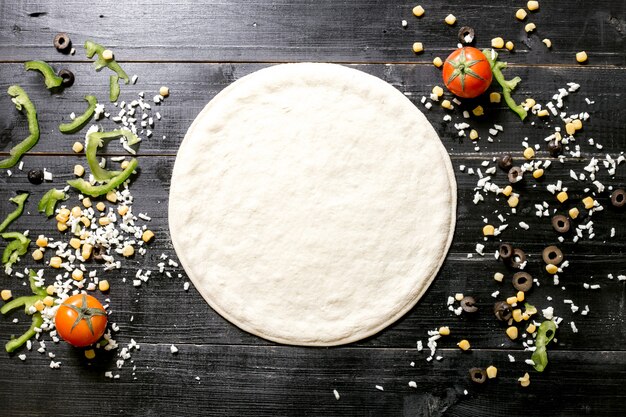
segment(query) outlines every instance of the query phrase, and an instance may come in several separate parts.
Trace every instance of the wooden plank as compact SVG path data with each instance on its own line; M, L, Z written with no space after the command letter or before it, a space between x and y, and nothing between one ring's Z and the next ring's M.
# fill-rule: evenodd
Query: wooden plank
M381 78L405 93L428 117L452 155L474 155L478 158L505 152L522 152L521 143L528 137L528 143L545 145L544 138L554 132L555 127L563 128L564 123L556 116L545 122L531 115L523 124L517 116L502 104L488 104L488 98L468 101L451 112L452 122L443 122L446 112L435 103L433 110L426 110L421 101L422 96L429 96L433 86L442 84L439 69L417 65L355 65L353 67ZM216 94L236 79L267 66L260 64L194 64L165 63L161 64L125 64L127 72L141 76L135 85L123 85L120 99L129 102L138 98L138 93L143 92L152 105L152 116L158 111L164 118L160 121L156 120L152 138L145 138L139 149L142 154L167 154L174 155L188 127L199 112ZM584 129L576 135L581 146L581 155L585 157L623 151L626 138L621 111L626 107L626 96L614 87L626 83L626 69L606 68L564 68L516 67L506 70L509 77L520 75L523 80L515 97L519 102L530 96L545 105L560 88L567 88L568 81L581 84L580 90L564 98L564 110L567 114L587 112L592 116L584 125ZM81 114L87 106L83 96L94 93L114 117L120 109L108 102L108 71L96 73L89 64L73 64L68 66L77 76L76 85L59 95L52 95L44 88L40 75L32 72L25 73L20 64L0 64L0 151L5 153L16 143L28 134L25 118L16 111L5 91L8 86L15 83L22 85L30 95L37 108L42 133L41 140L33 152L71 153L72 142L84 140L84 132L66 136L58 132L58 123L68 120L71 112ZM481 139L475 143L466 138L460 138L453 124L467 122L480 133ZM162 85L169 85L172 94L163 104L155 105L151 99ZM484 107L487 115L481 118L464 119L463 110L470 111L480 104ZM488 143L489 130L495 123L503 126L504 132L496 135L493 143ZM100 124L106 129L113 129L119 125L104 119ZM593 138L604 147L600 149L588 144L588 138ZM586 104L585 98L595 101L593 105ZM538 155L548 156L545 150ZM481 152L474 151L477 144Z
M422 19L415 18L410 11L417 2L396 2L365 0L357 3L326 0L312 2L304 0L270 2L259 0L242 2L234 0L208 1L179 0L173 3L139 1L126 8L106 2L90 4L87 8L82 2L71 0L59 4L38 0L26 2L3 2L0 17L0 54L3 60L28 60L33 58L48 60L83 59L82 43L87 39L93 39L115 49L119 60L142 61L199 61L274 62L297 61L354 62L415 62L430 63L436 55L444 57L456 47L459 26L471 26L476 30L478 46L489 46L491 38L501 36L516 43L515 53L506 55L511 62L554 64L576 64L574 54L581 50L587 50L592 65L608 64L625 66L626 62L624 31L626 8L623 2L600 0L592 2L573 2L569 5L542 3L540 11L529 15L525 22L516 21L514 13L523 3L515 4L485 0L469 3L459 0L444 2L433 0L421 2L427 11ZM68 32L77 48L76 56L63 57L52 48L52 39L57 32ZM415 41L423 42L427 51L417 57L410 47ZM448 27L442 20L450 13L456 14L458 21L454 27ZM537 31L529 37L523 29L529 20L537 24ZM540 41L546 37L552 39L553 47L549 51ZM409 22L407 29L400 24L403 18Z
M3 371L0 375L0 397L5 414L15 416L75 416L77 410L91 403L89 415L136 415L233 416L322 415L413 416L470 415L493 416L564 415L568 416L589 415L617 416L623 414L623 386L626 381L626 354L622 352L549 352L550 363L544 373L537 373L521 361L510 363L506 352L477 351L465 353L454 350L442 351L443 360L428 364L415 350L395 349L311 349L290 347L178 345L179 352L174 355L169 352L169 344L141 344L141 349L133 353L133 363L126 363L122 369L116 369L113 359L106 361L104 357L89 366L81 353L65 345L59 346L56 359L62 363L59 370L46 369L49 358L34 352L23 362L2 357ZM478 387L469 381L468 368L475 366L485 367L492 364L499 368L498 378ZM521 388L516 380L526 372L531 373L531 385ZM105 369L121 375L119 380L110 380L103 376ZM32 380L16 376L37 374L36 392ZM408 387L408 381L415 381L417 388ZM335 400L333 389L339 391L340 399ZM60 395L60 388L73 395ZM383 386L384 391L376 390L375 385Z

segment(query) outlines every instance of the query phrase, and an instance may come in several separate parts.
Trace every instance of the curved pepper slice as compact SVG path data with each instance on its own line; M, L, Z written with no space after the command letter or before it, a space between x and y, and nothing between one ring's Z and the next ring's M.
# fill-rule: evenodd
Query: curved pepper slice
M13 85L8 88L8 93L12 98L12 100L18 111L24 110L27 117L30 134L29 136L9 151L10 157L0 161L0 168L9 168L14 166L18 162L22 155L36 145L39 139L40 133L37 119L37 115L35 107L23 89L17 85Z
M28 61L24 63L25 70L32 70L40 72L44 77L44 81L47 89L53 90L61 86L63 81L63 78L57 75L52 67L47 63L43 61Z
M139 138L132 131L125 129L118 129L107 132L93 132L87 135L87 140L85 152L90 169L94 177L98 181L105 181L117 176L122 172L118 171L108 171L100 166L97 156L97 152L98 148L102 147L106 141L123 136L127 138L128 145L133 145L139 142Z
M5 239L13 239L6 247L3 253L2 258L2 262L5 266L5 268L9 268L18 261L19 256L22 256L27 253L28 247L30 243L30 239L29 239L21 233L17 232L10 232L6 233L0 234L1 237Z
M41 213L45 213L45 215L49 217L54 214L55 207L58 201L66 200L67 196L64 191L52 188L42 197L38 204L38 211Z
M96 106L98 103L96 97L92 95L88 95L84 97L88 103L88 107L85 112L81 115L76 117L74 120L69 123L63 123L59 125L59 132L66 134L70 134L75 133L82 129L89 121L92 117L95 111Z
M81 178L73 180L67 181L68 184L81 192L92 197L97 197L115 189L127 180L132 175L138 164L137 159L133 158L129 162L128 166L118 175L112 178L108 181L100 185L93 185Z
M546 347L551 340L553 339L557 329L556 324L550 320L542 322L538 329L537 336L535 342L536 348L531 357L534 363L534 367L538 372L542 372L548 364L548 359Z
M501 71L503 69L507 67L507 62L497 61L498 53L491 49L484 49L483 53L490 64L494 78L495 78L502 88L505 101L508 106L523 120L527 117L527 111L520 105L515 102L512 97L511 94L521 80L520 76L507 81Z
M9 224L16 219L22 214L24 207L25 202L29 195L29 193L25 193L15 196L8 201L18 204L16 208L13 212L9 213L5 219L0 225L0 233L4 231Z
M127 85L131 81L126 73L119 65L114 59L108 61L103 58L102 54L106 48L101 45L89 40L87 40L84 45L86 52L87 58L92 58L96 53L98 57L94 63L94 66L97 72L98 71L106 66L113 71L116 72L120 79L124 80Z
M115 75L111 75L110 78L110 102L116 102L118 99L120 92L119 80L119 76Z

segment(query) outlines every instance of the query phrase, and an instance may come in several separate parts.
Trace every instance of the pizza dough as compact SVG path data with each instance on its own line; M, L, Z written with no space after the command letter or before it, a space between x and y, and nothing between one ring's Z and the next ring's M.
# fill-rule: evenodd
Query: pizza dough
M456 185L449 157L432 126L418 109L399 91L376 77L340 65L306 63L275 65L242 78L220 92L197 116L181 144L174 167L169 202L169 225L174 248L192 282L213 309L238 327L261 337L286 344L324 346L348 343L373 335L400 318L415 305L436 275L450 245L454 229L456 206Z

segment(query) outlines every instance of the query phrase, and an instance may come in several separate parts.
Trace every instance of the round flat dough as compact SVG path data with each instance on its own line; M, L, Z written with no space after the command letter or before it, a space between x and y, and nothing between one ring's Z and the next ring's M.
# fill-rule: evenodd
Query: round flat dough
M239 79L216 96L195 119L182 142L174 167L169 202L169 226L175 250L192 282L213 309L235 325L258 336L285 344L325 346L349 343L373 335L394 322L413 307L433 280L448 250L454 230L456 206L456 185L450 160L437 135L423 114L399 91L376 77L337 64L279 64Z

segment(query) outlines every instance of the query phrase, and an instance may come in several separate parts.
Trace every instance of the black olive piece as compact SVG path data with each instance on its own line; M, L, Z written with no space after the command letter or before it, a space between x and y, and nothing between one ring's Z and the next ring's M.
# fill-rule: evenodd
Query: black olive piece
M623 207L626 203L626 191L623 189L616 189L611 195L611 201L612 205L619 208Z
M562 146L561 142L554 139L548 142L548 150L549 154L553 157L558 157L562 152Z
M459 28L458 36L459 42L463 44L472 44L475 38L475 32L473 28L466 26Z
M71 41L69 37L66 33L58 33L54 38L54 47L60 52L67 52L71 46Z
M506 154L499 158L497 163L500 168L506 172L508 172L513 166L513 159L511 155L510 154Z
M552 225L555 231L559 232L560 233L565 233L569 231L570 227L570 222L568 218L563 215L555 215L552 219Z
M494 313L496 317L499 321L508 321L512 316L511 306L507 303L504 301L499 301L494 304Z
M520 268L522 264L526 263L526 255L524 251L520 249L517 248L513 250L513 254L511 258L511 266L514 268Z
M513 166L508 172L508 179L511 184L515 184L523 179L523 172L521 168L516 166Z
M469 371L470 379L471 377L472 382L480 384L484 383L486 381L487 377L486 371L480 368L471 368Z
M98 263L103 263L106 261L105 260L102 255L106 253L106 249L100 244L95 244L92 250L93 259Z
M63 87L69 87L73 85L75 80L74 74L69 70L65 69L61 69L58 73L58 74L62 79L62 83Z
M561 250L556 246L552 245L547 247L543 250L542 255L543 259L546 264L550 264L557 265L561 263L563 259L563 254Z
M472 313L478 311L478 307L474 304L476 304L476 300L471 296L466 296L460 301L460 305L465 312Z
M33 184L38 185L42 183L44 179L44 175L43 170L39 169L33 169L28 172L28 181Z
M500 245L499 250L499 257L504 260L506 260L510 259L513 254L513 246L507 243L505 243Z
M529 273L525 272L518 272L513 275L512 282L513 285L516 290L525 292L529 291L532 287L533 282L532 277Z

